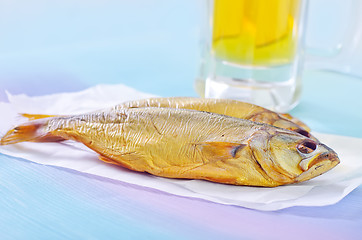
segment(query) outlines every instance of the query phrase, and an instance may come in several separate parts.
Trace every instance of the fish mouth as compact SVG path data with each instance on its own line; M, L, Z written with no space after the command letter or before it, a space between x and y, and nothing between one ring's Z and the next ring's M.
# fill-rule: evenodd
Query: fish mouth
M304 172L302 173L297 177L295 179L296 182L302 182L311 179L324 173L330 170L340 163L340 161L337 154L333 151L329 151L329 152L322 153L313 158L309 159L305 159L301 161L300 166Z

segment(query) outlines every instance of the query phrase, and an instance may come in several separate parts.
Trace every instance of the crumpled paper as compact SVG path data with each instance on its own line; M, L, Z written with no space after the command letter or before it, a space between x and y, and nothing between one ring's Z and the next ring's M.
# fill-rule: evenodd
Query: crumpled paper
M99 160L96 153L79 143L68 141L57 143L32 143L28 142L4 146L0 146L0 153L29 160L41 164L67 168L82 172L156 189L176 195L203 199L223 204L227 204L268 211L281 209L294 206L322 206L336 203L362 183L362 139L342 136L323 134L314 132L313 135L332 148L339 154L341 162L336 168L318 177L307 182L273 188L249 187L227 185L198 180L169 179L131 171L115 165L105 163ZM0 102L0 113L1 117L0 128L1 135L15 125L26 120L18 115L22 113L55 114L72 114L88 112L112 106L124 101L152 97L153 95L140 92L123 85L99 85L80 92L58 94L35 97L29 97L25 95L12 95L8 93L9 104Z

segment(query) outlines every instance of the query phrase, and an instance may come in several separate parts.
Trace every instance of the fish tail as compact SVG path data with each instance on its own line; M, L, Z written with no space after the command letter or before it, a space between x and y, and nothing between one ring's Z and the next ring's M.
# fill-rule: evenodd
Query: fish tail
M48 131L46 129L48 123L48 119L41 119L32 121L19 125L12 129L7 132L0 140L0 145L8 145L17 143L22 142L54 142L66 140L58 136L53 135Z
M52 115L40 114L32 114L22 113L21 116L25 117L29 120L35 120L39 119L52 117L56 117L56 115Z

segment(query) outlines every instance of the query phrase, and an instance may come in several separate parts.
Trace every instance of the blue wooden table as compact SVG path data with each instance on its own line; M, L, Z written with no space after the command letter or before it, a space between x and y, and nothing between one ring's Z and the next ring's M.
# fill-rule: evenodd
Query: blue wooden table
M192 86L198 70L198 23L200 4L193 1L140 0L132 1L67 1L51 2L36 0L31 1L19 0L3 3L0 9L0 101L6 101L5 89L15 94L40 95L68 91L77 91L98 84L111 84L122 83L142 91L162 96L197 96ZM263 212L239 207L223 205L196 199L181 197L134 185L64 169L42 165L0 154L0 239L305 239L360 239L362 231L362 186L356 189L336 205L321 207L295 207L272 212ZM291 113L304 121L315 131L362 138L362 79L338 73L319 70L308 70L303 75L303 95L300 103Z

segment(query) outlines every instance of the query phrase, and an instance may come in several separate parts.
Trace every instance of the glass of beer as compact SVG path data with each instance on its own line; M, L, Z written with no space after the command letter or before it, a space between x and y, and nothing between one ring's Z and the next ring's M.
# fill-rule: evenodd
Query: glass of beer
M203 32L202 49L202 63L199 77L196 81L196 88L201 96L213 98L228 98L240 100L256 104L280 112L285 112L296 106L299 100L301 91L301 72L302 68L304 17L306 5L306 1L302 0L208 0L206 6L206 13Z

